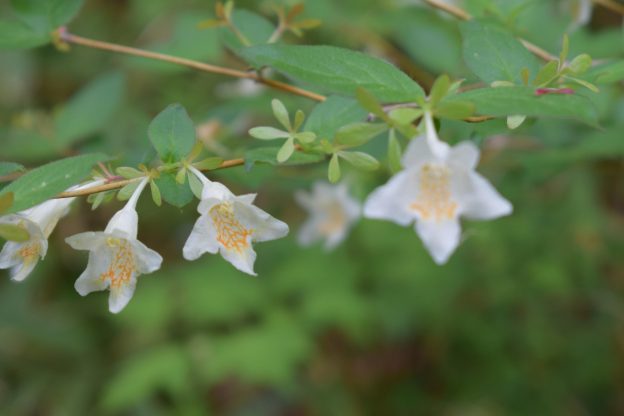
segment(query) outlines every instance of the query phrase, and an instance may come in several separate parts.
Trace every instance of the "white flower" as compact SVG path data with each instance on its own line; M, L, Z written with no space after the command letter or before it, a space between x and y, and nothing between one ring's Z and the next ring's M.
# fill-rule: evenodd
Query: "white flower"
M39 260L44 258L47 252L48 244L48 239L60 219L68 213L71 204L75 198L61 198L46 201L36 206L17 213L0 217L0 222L16 225L25 229L29 235L29 240L24 242L6 242L0 254L0 269L11 269L11 279L17 281L22 281L33 271ZM68 191L77 190L85 187L99 185L102 181L93 181L85 185L69 188Z
M118 313L125 307L133 296L137 281L138 275L151 273L161 268L162 258L157 252L150 249L137 240L138 224L138 215L136 209L136 204L141 193L148 182L148 178L144 178L125 206L113 216L103 232L85 232L67 238L66 242L73 248L77 250L89 250L89 257L87 267L75 283L75 288L82 297L94 291L110 290L109 301L109 310L113 313Z
M298 235L299 242L303 245L308 245L325 238L325 246L327 250L334 248L345 239L351 227L361 214L360 203L349 195L346 184L332 185L321 182L316 182L311 193L300 191L295 194L295 199L310 215L309 219L302 226Z
M183 248L184 259L195 260L207 252L213 254L219 253L238 270L252 275L256 275L253 269L256 255L251 243L276 239L286 236L289 230L288 225L274 218L264 211L253 205L256 194L251 194L236 196L223 185L209 180L194 167L188 168L201 180L204 185L198 211L201 214Z
M435 261L439 264L445 263L460 242L461 232L459 217L483 220L492 219L512 213L512 205L498 193L489 182L475 171L479 156L479 149L472 142L463 142L452 148L438 139L430 113L425 113L426 135L415 138L410 143L403 157L403 165L406 169L398 173L386 184L377 189L369 196L364 208L364 217L390 220L405 227L415 221L415 229Z

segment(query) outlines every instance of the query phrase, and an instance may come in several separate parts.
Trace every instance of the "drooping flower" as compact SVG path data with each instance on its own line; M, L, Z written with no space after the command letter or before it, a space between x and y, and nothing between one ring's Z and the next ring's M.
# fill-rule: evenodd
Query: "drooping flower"
M221 256L239 270L255 276L254 265L256 255L252 243L272 240L284 237L288 233L289 229L287 224L274 218L253 204L256 194L249 194L237 196L222 184L208 180L202 173L193 167L188 168L204 185L198 209L200 216L183 248L184 259L195 260L205 253L215 254L219 252Z
M60 198L48 200L36 206L17 213L0 217L0 223L6 223L16 225L25 229L29 235L28 241L22 242L16 242L12 241L6 242L0 254L0 269L10 269L11 280L22 281L32 272L39 261L45 257L48 247L48 239L60 219L68 213L71 204L76 198ZM102 181L96 180L81 186L76 186L67 190L70 191L100 184Z
M499 194L487 180L475 171L479 157L479 149L472 142L463 142L453 147L439 140L430 113L425 113L425 135L417 137L411 141L402 159L404 169L372 193L365 203L364 217L389 220L405 227L415 221L415 229L437 264L444 264L459 244L461 235L460 216L470 219L487 220L510 214L512 210L511 204Z
M309 218L300 229L297 240L303 245L309 245L319 240L326 240L324 245L327 250L333 249L345 239L351 227L361 215L361 207L359 202L349 195L346 184L332 185L322 182L317 182L310 193L302 191L296 192L295 197L296 201L309 213Z
M138 227L138 217L136 206L139 197L148 182L148 178L144 178L141 182L125 206L113 216L103 232L85 232L68 237L66 241L71 247L77 250L89 250L89 257L87 267L75 283L75 288L80 295L84 296L95 291L110 290L109 301L109 310L113 313L118 313L127 305L134 293L138 276L142 274L148 274L160 269L162 262L162 257L156 252L150 249L137 239Z

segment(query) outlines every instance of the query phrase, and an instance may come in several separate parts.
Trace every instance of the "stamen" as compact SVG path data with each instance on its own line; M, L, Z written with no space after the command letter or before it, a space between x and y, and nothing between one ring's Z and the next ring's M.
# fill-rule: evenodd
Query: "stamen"
M19 256L24 260L24 263L29 263L35 260L40 254L41 250L41 246L40 242L36 241L33 241L26 243L21 246L18 252Z
M451 170L445 165L425 164L421 169L419 179L420 192L415 202L410 205L410 208L417 212L422 220L429 220L434 219L437 221L446 220L454 218L458 207L457 203L453 201L450 186Z
M100 275L100 279L105 281L108 280L111 289L120 287L124 284L128 283L136 269L134 255L130 244L127 240L123 239L109 237L106 242L113 252L112 259L106 272L105 272Z
M211 209L209 213L217 232L217 241L229 250L233 249L239 252L249 247L248 237L253 234L253 230L245 228L235 217L232 205L229 201L215 206Z

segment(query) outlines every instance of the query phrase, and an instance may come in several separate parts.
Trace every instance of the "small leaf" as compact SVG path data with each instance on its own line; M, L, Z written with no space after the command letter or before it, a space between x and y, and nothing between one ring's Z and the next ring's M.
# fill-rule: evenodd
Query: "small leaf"
M595 93L599 93L600 91L598 87L591 83L582 79L577 78L568 76L565 77L565 78L578 84L581 85Z
M339 181L341 176L340 166L339 163L338 154L334 154L331 159L329 163L328 170L328 178L331 183L335 183Z
M342 151L337 154L342 158L345 159L348 163L355 167L359 169L366 170L374 170L378 169L380 165L378 161L372 156L366 153L362 152L350 152Z
M450 78L445 73L436 79L431 89L429 97L429 102L432 108L435 108L438 103L447 95L451 84Z
M558 75L559 61L550 61L541 68L534 79L532 84L538 87L542 87L547 86L551 82L556 79Z
M155 117L150 124L148 131L149 137L161 160L166 163L176 162L181 160L189 154L195 145L196 139L196 133L194 125L183 106L179 104L172 104Z
M271 140L281 138L286 138L290 137L290 133L271 127L266 127L255 127L249 130L249 134L253 137L262 140Z
M302 125L305 120L305 115L303 111L299 110L296 111L293 129L294 131L298 131Z
M0 162L0 177L4 176L9 175L16 172L22 171L25 169L24 168L21 164L9 162Z
M305 123L305 130L315 132L318 138L327 139L333 138L337 130L341 127L350 123L361 121L365 120L367 114L355 100L338 96L330 96L323 102L316 105Z
M272 165L277 165L277 155L281 147L261 147L248 150L245 155L245 169L248 171L252 169L255 163L264 163ZM291 166L317 163L325 159L325 155L320 153L316 153L299 151L292 154L288 160L280 165L283 166Z
M120 201L125 201L129 199L138 187L140 183L140 181L135 181L126 185L122 188L120 190L117 194L117 199Z
M27 230L17 225L4 223L0 223L0 238L10 241L19 242L25 242L29 240L30 236Z
M435 115L441 118L454 119L459 120L464 119L473 115L475 111L475 105L468 101L455 101L453 102L443 102L438 105L435 110Z
M581 54L574 58L572 62L570 63L569 68L575 75L582 75L590 69L592 65L592 59L590 55L586 54Z
M123 177L127 179L131 179L140 177L145 176L145 173L141 171L131 167L118 167L115 171L118 175Z
M223 162L223 158L217 157L211 157L209 158L204 159L201 161L193 164L194 167L200 170L213 170L219 168Z
M524 115L511 115L507 117L507 125L509 129L513 130L517 128L521 125L523 124L527 117Z
M277 99L272 99L272 107L273 113L275 117L281 125L289 131L291 131L292 127L289 116L288 111L281 101Z
M159 189L159 193L164 201L173 206L180 208L185 206L193 200L192 185L180 184L177 182L174 174L169 172L164 172L154 181ZM191 177L196 176L189 172L189 184L191 184ZM204 186L200 185L200 189ZM201 195L201 189L200 191L200 197Z
M176 182L181 185L183 185L186 181L187 168L181 168L177 173L175 177Z
M398 109L391 110L389 114L390 119L395 123L403 126L412 124L415 120L422 116L424 110L413 108L396 108Z
M113 196L113 192L101 192L99 193L94 195L94 197L91 203L92 204L91 209L91 210L95 210L104 202L108 199L109 199Z
M376 123L353 123L342 127L337 131L334 142L335 144L344 146L353 147L362 145L368 142L389 128L386 124Z
M395 134L394 130L390 130L388 145L388 162L392 173L398 173L402 168L401 159L402 155L402 151L401 146Z
M293 137L302 143L307 144L312 143L316 139L316 135L312 132L308 132L307 131L305 132L296 133Z
M279 151L277 155L277 162L282 163L289 159L290 157L293 153L295 149L294 146L294 140L290 137L282 146Z
M201 199L202 195L203 187L204 186L200 179L194 174L193 173L189 171L187 175L190 188L193 194L196 198Z
M153 180L151 181L150 182L150 187L152 198L155 204L159 207L162 205L162 200L161 193L159 188Z
M382 106L374 96L368 91L361 87L356 88L356 97L361 106L370 113L371 113L383 120L387 120L387 116Z

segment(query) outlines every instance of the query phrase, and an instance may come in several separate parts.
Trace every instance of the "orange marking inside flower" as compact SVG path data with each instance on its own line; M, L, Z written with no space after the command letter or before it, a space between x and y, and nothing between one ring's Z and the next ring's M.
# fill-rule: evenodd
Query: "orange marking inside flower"
M229 250L235 250L239 252L249 247L248 237L253 234L253 230L245 228L236 218L234 214L233 208L231 203L227 202L214 206L209 213L217 232L217 241L224 247Z
M100 279L105 281L108 280L110 288L118 288L129 282L136 269L134 254L132 250L131 245L127 240L115 238L107 238L107 244L113 252L113 256L108 268L105 272L100 275Z
M421 169L419 177L419 194L415 202L410 205L411 209L419 213L421 219L425 220L429 220L433 219L437 221L446 220L454 218L457 212L458 204L452 200L451 187L451 172L449 168L443 165L425 164Z
M24 262L27 263L34 261L40 254L41 250L41 244L37 241L31 241L33 242L28 242L22 245L18 252L19 256L23 258Z
M338 231L343 227L347 220L344 210L340 204L335 202L328 207L327 211L327 215L325 219L319 225L319 231L324 235L328 236Z

